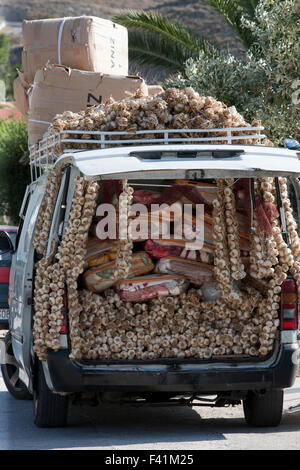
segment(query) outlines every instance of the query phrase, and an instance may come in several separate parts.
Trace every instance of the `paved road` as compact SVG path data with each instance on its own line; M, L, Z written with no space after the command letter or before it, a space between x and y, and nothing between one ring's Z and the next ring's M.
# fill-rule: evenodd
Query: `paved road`
M141 409L113 406L96 408L88 406L78 407L71 406L70 410L69 427L62 429L38 429L33 423L32 401L16 401L6 390L2 377L0 375L0 450L26 449L94 449L117 450L180 450L255 449L300 449L300 413L287 414L288 407L300 404L300 378L297 379L293 388L285 391L285 411L281 425L276 428L248 429L244 423L242 406L226 408L197 408L193 409L179 408L147 408Z

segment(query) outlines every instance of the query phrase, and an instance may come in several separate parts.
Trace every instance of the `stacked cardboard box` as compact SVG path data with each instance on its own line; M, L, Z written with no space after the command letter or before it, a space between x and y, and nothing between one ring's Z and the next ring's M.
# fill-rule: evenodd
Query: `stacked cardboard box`
M14 84L14 94L17 106L28 119L29 145L37 143L43 136L55 115L67 111L79 112L87 107L104 102L111 97L117 100L122 99L140 89L142 93L147 94L147 88L141 77L128 77L128 40L127 29L110 21L90 16L74 17L29 21L23 20L23 41L22 64L24 73L19 75Z
M128 75L128 40L127 29L110 21L91 16L73 17L31 21L24 21L22 26L23 34L23 44L22 63L26 82L33 82L36 70L42 68L48 61L53 64L65 65L76 69L115 75Z
M134 94L139 88L145 94L147 94L147 88L143 79L137 76L137 77L110 75L68 68L68 67L56 65L48 65L36 72L34 84L30 99L30 109L28 122L29 138L29 146L37 143L46 131L51 122L56 115L67 111L78 112L93 105L97 105L104 102L112 96L116 101L124 98L130 94Z

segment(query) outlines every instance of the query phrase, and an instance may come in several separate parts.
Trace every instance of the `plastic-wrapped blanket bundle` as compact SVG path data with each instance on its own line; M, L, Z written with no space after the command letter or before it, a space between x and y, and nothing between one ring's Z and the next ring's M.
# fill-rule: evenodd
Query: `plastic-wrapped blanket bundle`
M83 278L86 287L90 290L94 292L101 292L110 287L114 285L118 279L115 279L113 276L116 266L116 261L113 262L96 266L85 271ZM132 261L131 266L129 270L129 277L133 277L142 275L147 273L153 270L154 266L151 259L147 253L142 252L132 254Z
M175 180L175 184L179 185L185 189L185 192L182 198L183 202L191 203L189 202L195 202L195 199L200 198L202 202L212 207L212 203L216 196L217 192L216 185L211 183L199 182L187 180Z
M129 302L142 302L159 297L164 296L173 295L177 296L183 293L188 288L188 282L183 276L171 275L158 276L154 275L147 275L149 276L137 277L129 280L119 281L116 285L116 289L121 298L119 299Z
M164 257L172 255L175 256L179 256L183 251L186 243L182 240L174 240L160 239L152 240L150 239L145 242L145 249L150 255L152 257L156 259L164 258Z
M155 259L159 259L164 258L170 256L179 256L183 258L190 259L197 261L201 261L213 265L213 259L214 247L211 245L205 245L204 243L201 249L192 249L189 245L188 241L184 240L166 239L157 239L155 240L147 240L145 244L145 250L149 253L151 257Z
M118 246L118 242L113 240L100 240L96 237L92 237L87 240L85 260L86 266L91 267L97 266L108 263L116 259L117 255Z
M213 271L213 267L209 265L203 263L174 256L169 256L164 258L160 259L155 268L155 272L159 273L183 275L188 281L196 285L202 286L206 282L210 282L214 279Z

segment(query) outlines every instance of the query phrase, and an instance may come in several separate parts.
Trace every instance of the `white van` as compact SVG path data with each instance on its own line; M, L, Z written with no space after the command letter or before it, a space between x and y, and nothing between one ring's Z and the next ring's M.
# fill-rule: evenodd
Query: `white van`
M92 150L76 150L76 142L81 143L78 130L74 139L65 142L65 147L72 141L72 149L65 148L59 157L54 156L53 149L58 142L63 143L63 135L59 135L51 148L45 150L41 142L39 152L31 155L32 182L27 189L20 213L20 225L10 275L10 307L9 330L6 340L6 347L1 359L8 389L17 398L33 398L35 422L38 426L51 427L67 425L68 401L87 392L95 392L100 400L116 400L156 405L197 405L222 406L243 403L247 424L254 426L275 426L281 422L284 389L293 385L298 369L298 306L296 284L290 276L283 282L281 294L283 300L286 291L293 296L293 306L282 301L278 310L279 325L271 352L264 356L238 355L231 354L207 358L158 357L146 360L138 359L70 359L70 340L68 328L68 310L66 314L66 323L60 333L60 346L58 350L48 349L46 358L40 361L34 351L32 330L35 311L33 299L36 263L39 259L33 246L37 218L45 190L48 172L53 166L62 168L62 176L49 231L48 253L54 242L57 250L67 226L76 176L80 176L89 181L126 180L135 187L150 188L180 179L192 181L210 181L221 178L247 179L288 177L296 211L300 196L298 182L300 171L299 153L282 148L266 147L262 145L251 146L236 144L232 129L227 129L228 144L211 144L209 139L195 139L191 142L182 138L170 139L166 130L162 139L144 142L115 140L113 145L107 146L106 141L113 133L94 132Z

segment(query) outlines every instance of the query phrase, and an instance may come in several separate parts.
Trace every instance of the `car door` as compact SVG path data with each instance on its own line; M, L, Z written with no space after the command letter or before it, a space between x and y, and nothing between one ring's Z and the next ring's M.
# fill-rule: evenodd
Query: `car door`
M30 377L32 338L31 326L32 320L33 271L34 257L33 239L34 235L34 229L45 188L46 180L45 176L41 178L27 187L20 213L20 222L18 234L16 242L16 249L13 256L10 274L9 299L10 303L10 329L12 336L12 344L14 355L20 367L19 377L30 390L32 385Z

